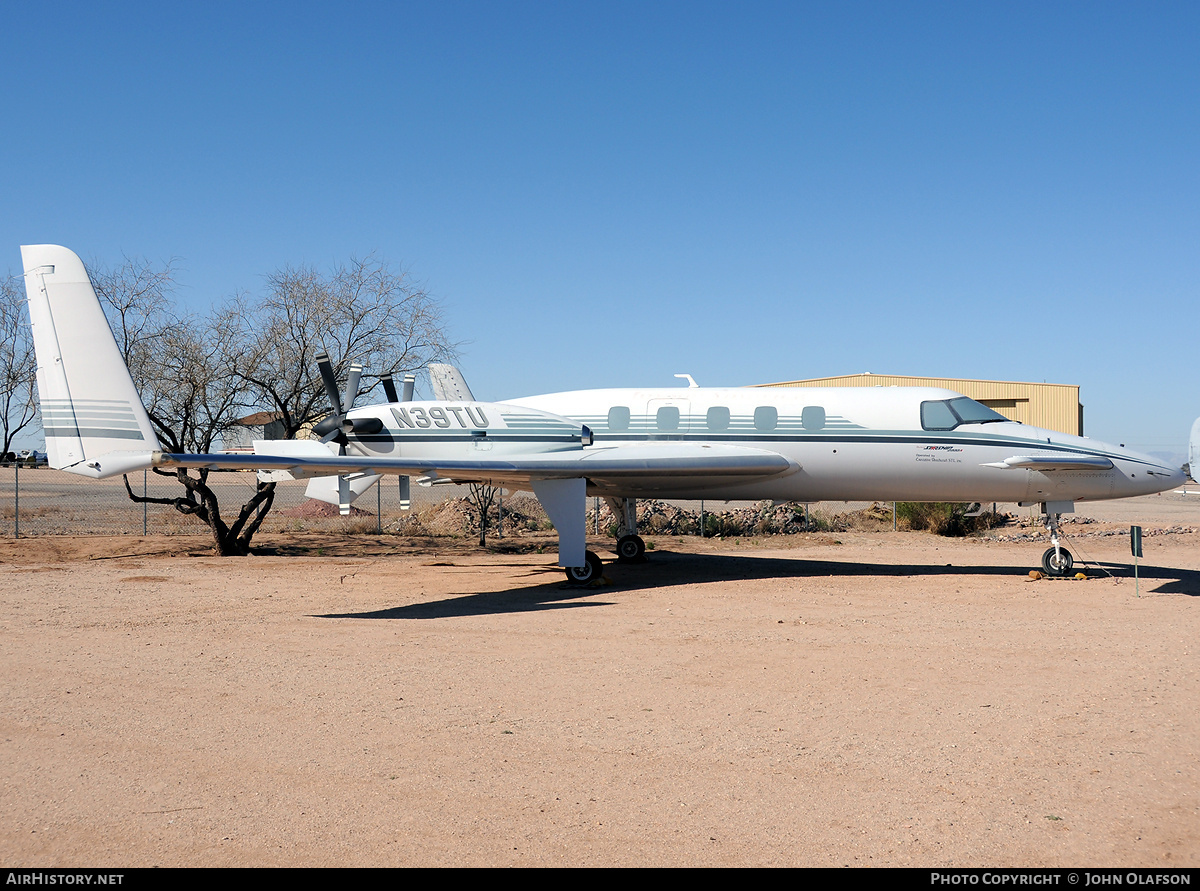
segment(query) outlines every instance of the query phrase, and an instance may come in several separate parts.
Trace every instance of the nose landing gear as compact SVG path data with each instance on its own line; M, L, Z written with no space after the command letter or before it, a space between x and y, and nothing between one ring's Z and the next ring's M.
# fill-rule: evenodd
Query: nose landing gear
M1059 525L1062 512L1072 512L1074 508L1073 503L1051 502L1042 505L1044 524L1049 532L1052 546L1045 551L1042 557L1042 566L1046 575L1053 577L1064 577L1070 574L1073 567L1073 558L1070 552L1059 544Z

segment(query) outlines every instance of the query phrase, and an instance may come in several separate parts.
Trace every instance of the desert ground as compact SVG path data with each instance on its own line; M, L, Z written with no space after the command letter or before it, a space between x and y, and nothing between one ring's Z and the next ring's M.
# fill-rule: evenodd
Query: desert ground
M459 865L1100 866L1194 867L1200 864L1200 499L1170 494L1079 509L1099 522L1066 527L1077 560L1092 559L1087 580L1031 579L1046 544L1010 529L963 540L884 530L720 540L655 536L646 565L608 567L606 584L580 589L565 586L549 535L533 533L486 551L465 540L416 541L389 535L272 534L247 558L215 559L200 536L44 536L0 541L0 655L4 666L0 858L14 866ZM1136 591L1126 531L1136 521L1148 532ZM593 544L608 559L610 540Z

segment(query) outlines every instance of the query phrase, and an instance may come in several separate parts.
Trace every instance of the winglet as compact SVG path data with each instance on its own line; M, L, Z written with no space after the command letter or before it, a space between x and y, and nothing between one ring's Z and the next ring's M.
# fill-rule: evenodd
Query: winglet
M36 375L49 465L96 479L151 466L151 454L160 448L153 428L120 353L81 259L73 252L57 245L34 245L21 248L32 329L38 365Z
M1200 418L1197 418L1191 429L1188 448L1189 476L1196 481L1196 476L1200 471Z

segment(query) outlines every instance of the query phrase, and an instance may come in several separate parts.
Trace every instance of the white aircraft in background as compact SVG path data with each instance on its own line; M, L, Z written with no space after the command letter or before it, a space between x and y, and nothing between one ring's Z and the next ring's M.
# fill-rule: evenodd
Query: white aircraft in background
M232 468L336 480L337 501L345 507L383 473L533 490L559 534L559 563L573 582L592 582L602 570L600 559L585 548L586 497L605 496L623 521L616 552L622 560L639 559L645 546L636 533L634 499L644 497L683 499L812 501L835 500L1006 502L1040 504L1052 540L1042 564L1050 575L1067 575L1074 562L1058 538L1060 515L1074 510L1074 502L1129 497L1172 489L1186 480L1182 470L1118 446L1011 422L978 402L952 391L933 388L733 388L612 389L560 393L495 403L476 402L456 371L434 370L442 400L397 401L353 409L357 379L341 399L327 364L321 369L335 412L316 428L328 441L255 441L253 455L165 453L161 450L80 259L63 246L41 245L21 247L38 365L37 378L50 466L98 479L153 467Z

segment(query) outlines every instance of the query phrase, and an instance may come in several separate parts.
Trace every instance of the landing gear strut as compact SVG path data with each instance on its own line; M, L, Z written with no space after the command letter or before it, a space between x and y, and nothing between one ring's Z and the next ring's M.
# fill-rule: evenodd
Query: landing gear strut
M1050 534L1052 547L1046 550L1042 557L1042 566L1047 576L1055 577L1064 577L1070 574L1073 564L1073 558L1069 551L1061 546L1059 542L1059 529L1060 513L1049 510L1047 506L1043 506L1044 514L1043 521Z
M636 498L605 498L611 510L619 519L618 536L616 551L619 563L644 563L646 546L644 541L637 533Z

